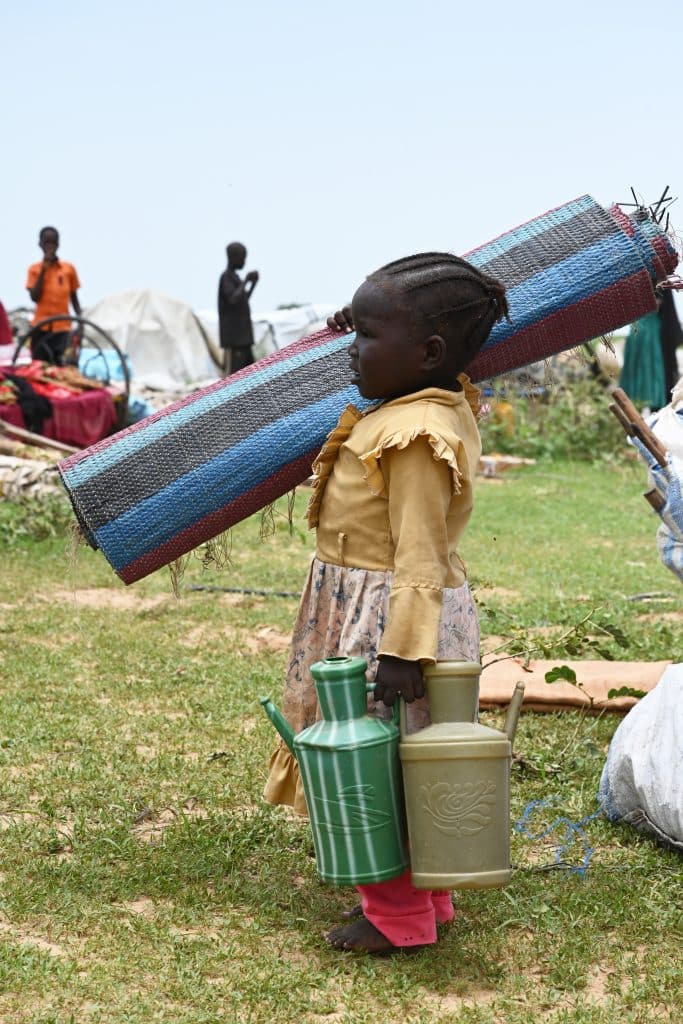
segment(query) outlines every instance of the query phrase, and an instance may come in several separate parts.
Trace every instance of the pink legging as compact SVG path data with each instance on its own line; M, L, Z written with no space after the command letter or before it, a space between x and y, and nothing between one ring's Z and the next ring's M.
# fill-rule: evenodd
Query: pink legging
M443 890L421 890L414 888L411 882L411 872L409 868L401 875L387 881L357 886L364 915L392 944L398 947L436 943L436 924L451 921L455 915L450 892Z

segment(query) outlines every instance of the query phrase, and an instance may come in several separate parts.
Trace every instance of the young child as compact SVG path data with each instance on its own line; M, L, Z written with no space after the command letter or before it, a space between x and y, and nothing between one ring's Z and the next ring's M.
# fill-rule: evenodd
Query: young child
M351 304L328 321L330 326L356 335L349 348L351 378L363 396L380 402L363 414L349 405L314 463L314 485L307 513L309 525L317 529L317 545L294 628L285 688L284 713L296 733L320 718L310 666L323 658L338 655L366 657L369 679L376 683L369 711L387 717L398 694L407 702L409 732L430 723L422 667L441 659L479 660L479 630L477 616L457 547L472 510L472 488L481 447L476 421L479 391L461 374L485 342L494 323L508 312L503 286L459 258L446 253L424 253L392 262L368 277L355 294ZM397 879L358 887L362 905L347 915L347 923L325 937L337 949L386 953L436 942L436 924L451 920L454 913L450 894L413 889L409 870ZM265 798L273 804L289 804L307 813L296 761L282 742L272 757Z

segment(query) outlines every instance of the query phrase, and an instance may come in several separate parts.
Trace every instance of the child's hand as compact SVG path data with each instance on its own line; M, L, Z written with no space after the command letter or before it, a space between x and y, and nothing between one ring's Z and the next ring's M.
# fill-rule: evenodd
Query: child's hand
M425 688L421 665L416 661L410 661L391 656L384 656L379 658L378 667L375 679L374 700L383 702L387 706L393 705L397 695L401 695L407 703L412 703L415 699L424 696Z
M347 333L351 333L354 329L351 308L348 304L341 311L337 311L334 315L327 318L327 324L331 329Z

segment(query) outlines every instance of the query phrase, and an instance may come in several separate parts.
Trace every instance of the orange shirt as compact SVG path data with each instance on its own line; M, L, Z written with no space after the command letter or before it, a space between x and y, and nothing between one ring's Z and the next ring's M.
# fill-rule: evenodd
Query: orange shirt
M81 286L74 265L62 260L58 260L53 264L49 266L44 276L41 297L37 304L33 320L34 324L48 317L60 314L68 314L71 295ZM42 266L42 261L29 266L26 285L29 290L33 288L39 276ZM54 321L44 329L55 331L64 331L69 329L70 321Z

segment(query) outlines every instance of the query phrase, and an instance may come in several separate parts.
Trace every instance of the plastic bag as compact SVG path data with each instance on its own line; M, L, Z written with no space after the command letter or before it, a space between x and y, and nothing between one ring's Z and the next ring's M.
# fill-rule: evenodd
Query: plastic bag
M600 782L600 793L608 818L612 821L625 822L654 835L668 846L683 853L683 705L683 664L673 664L666 670L657 686L632 709L618 727L610 746Z

